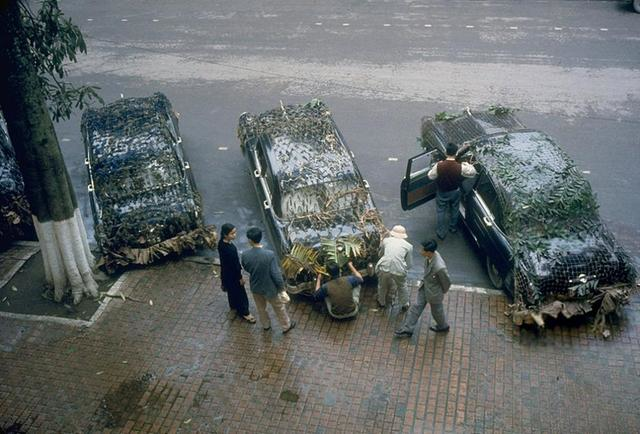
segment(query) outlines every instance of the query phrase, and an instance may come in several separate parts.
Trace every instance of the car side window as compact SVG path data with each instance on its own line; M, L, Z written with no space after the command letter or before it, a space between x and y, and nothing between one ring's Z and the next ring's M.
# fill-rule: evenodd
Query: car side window
M498 196L494 186L489 177L483 172L479 177L475 189L478 194L488 208L497 224L501 226L502 222L502 215L498 200Z

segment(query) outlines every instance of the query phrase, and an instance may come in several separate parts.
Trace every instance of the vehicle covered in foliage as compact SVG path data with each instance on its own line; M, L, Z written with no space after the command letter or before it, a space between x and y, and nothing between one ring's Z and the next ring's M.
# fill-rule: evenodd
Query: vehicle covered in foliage
M282 106L258 115L244 113L239 120L238 134L242 150L248 160L253 181L270 234L282 262L282 268L288 283L288 292L308 294L313 288L316 273L326 273L325 267L331 260L343 267L350 257L358 269L369 269L376 260L381 236L386 231L369 191L368 184L361 176L353 157L325 104L317 99L306 104Z
M450 142L460 146L457 159L473 163L478 172L477 176L464 182L460 210L463 223L485 259L488 274L493 285L508 292L515 299L510 312L515 323L534 322L544 326L545 317L563 315L567 318L597 310L596 322L603 326L606 315L628 300L629 289L634 285L636 271L629 257L600 220L596 199L589 183L568 156L550 137L539 131L527 129L509 109L499 106L482 112L467 111L459 115L440 114L434 118L423 119L421 137L425 152L409 160L405 177L401 186L402 209L412 209L436 196L435 182L428 179L427 170L436 162L444 158L445 146Z
M22 239L35 240L35 231L29 205L25 196L24 181L15 158L15 154L4 125L2 117L0 115L0 248L8 246L12 240Z
M161 92L149 97L122 99L99 109L89 109L84 112L81 125L86 154L86 163L89 179L89 196L94 219L95 237L103 255L102 260L108 271L130 264L146 264L166 255L193 250L201 246L213 246L216 238L215 228L204 226L200 197L182 147L177 118L168 99Z

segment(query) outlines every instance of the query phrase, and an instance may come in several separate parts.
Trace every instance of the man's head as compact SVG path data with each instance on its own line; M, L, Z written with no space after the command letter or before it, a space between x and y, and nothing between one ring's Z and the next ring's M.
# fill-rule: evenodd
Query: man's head
M421 243L422 247L421 255L430 258L432 257L434 253L437 249L437 242L433 239L429 239L431 240L424 241Z
M246 235L250 242L254 244L260 244L262 237L262 232L259 228L255 227L250 227L247 231Z
M327 272L331 275L331 279L335 279L339 277L340 275L340 268L337 263L333 262L332 262L327 265Z
M392 236L396 238L405 239L408 237L405 227L401 225L395 225L391 230L389 233Z
M458 146L452 143L448 143L446 146L445 150L447 158L448 157L455 157L457 153L458 149Z

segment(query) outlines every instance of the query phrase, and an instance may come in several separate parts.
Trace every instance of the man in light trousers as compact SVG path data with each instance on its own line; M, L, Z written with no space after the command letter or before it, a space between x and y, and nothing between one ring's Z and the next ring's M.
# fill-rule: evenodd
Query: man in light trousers
M381 243L379 254L380 258L376 265L376 271L378 278L378 287L377 300L380 307L385 308L389 297L396 295L397 303L406 311L409 307L409 294L406 279L408 271L412 266L412 262L413 246L406 241L407 236L406 229L400 225L395 225L389 233L390 236L384 239Z
M425 267L423 283L419 289L416 303L412 305L401 327L394 333L398 337L411 337L418 321L428 302L430 305L431 311L431 315L435 323L428 328L435 332L445 332L449 330L445 315L443 303L444 299L444 295L449 289L451 284L447 268L445 262L437 251L437 243L434 239L422 243L422 249L421 254L425 259Z
M252 248L243 252L241 256L242 267L250 274L250 287L256 306L261 325L265 331L271 330L271 321L265 308L268 302L274 311L282 328L282 333L285 334L295 327L296 322L290 320L282 294L285 290L285 283L277 259L272 251L263 248L261 243L262 232L259 228L253 227L248 230L246 235Z

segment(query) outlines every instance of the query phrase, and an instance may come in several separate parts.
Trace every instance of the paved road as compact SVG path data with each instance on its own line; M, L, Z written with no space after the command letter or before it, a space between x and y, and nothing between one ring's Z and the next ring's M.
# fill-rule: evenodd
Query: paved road
M622 1L492 1L474 2L450 0L401 2L337 1L156 1L152 3L115 0L107 2L68 0L61 7L82 27L90 51L72 69L73 80L101 86L105 101L163 91L179 111L185 147L193 162L195 177L204 198L207 221L218 225L229 220L241 226L260 223L260 212L235 135L238 116L245 111L260 112L284 103L302 103L319 96L329 104L371 187L387 224L404 223L414 241L433 235L434 213L433 204L405 214L399 207L398 192L406 159L419 151L416 143L421 116L442 111L459 111L465 107L482 108L494 103L520 108L520 116L528 126L546 131L557 139L587 174L601 202L601 214L640 265L640 220L635 217L640 209L639 173L640 120L640 18ZM91 226L79 129L79 115L57 127L88 226ZM442 249L457 282L488 286L488 279L464 237L446 240Z

